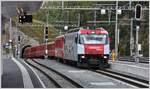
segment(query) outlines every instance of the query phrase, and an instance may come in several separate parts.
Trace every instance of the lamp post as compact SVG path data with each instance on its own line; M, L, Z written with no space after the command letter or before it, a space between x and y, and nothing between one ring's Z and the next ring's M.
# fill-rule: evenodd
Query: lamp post
M11 58L12 56L12 36L11 32L12 28L12 19L10 17L10 22L8 23L10 23L9 27L10 25L9 30L9 35L10 33L9 42L9 50L10 48L9 53Z

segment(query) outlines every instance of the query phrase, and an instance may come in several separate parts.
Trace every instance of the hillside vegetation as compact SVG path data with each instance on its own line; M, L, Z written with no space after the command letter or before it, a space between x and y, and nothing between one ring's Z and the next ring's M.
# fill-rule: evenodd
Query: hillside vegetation
M33 24L38 25L42 25L43 23L43 26L38 26L34 27L28 26L24 27L20 27L20 31L21 30L26 34L27 34L37 40L41 43L43 42L43 35L44 25L46 24L47 18L46 16L48 11L48 24L53 26L49 26L49 41L50 41L54 40L57 35L58 37L60 30L63 34L65 32L63 28L64 27L57 27L52 25L64 25L71 24L71 21L78 22L78 13L80 13L81 17L80 22L80 26L84 26L87 25L87 21L93 21L94 19L94 11L80 10L64 10L58 9L60 10L52 9L40 9L39 11L33 14ZM131 12L126 10L127 11L122 11L122 15L118 15L118 28L120 31L120 36L119 51L119 55L122 56L129 56L130 54L130 22L129 20L131 16ZM148 20L149 12L147 11L143 11L142 14L142 19L139 34L139 43L142 44L142 50L143 56L148 56L149 54L148 50L149 52L148 34L149 36ZM64 2L64 6L90 6L95 7L96 4L117 4L114 2L100 2L94 1L96 2L84 1L75 1L67 2L68 1ZM109 35L113 40L111 44L111 49L114 49L115 27L115 23L100 23L95 25L97 26L95 27L102 27L106 29L109 33ZM108 21L108 15L108 11L106 12L107 14L103 15L101 15L100 11L101 10L97 11L97 16L96 20L99 21ZM61 6L62 2L52 1L48 1L50 2L45 2L44 7L55 6ZM115 11L112 11L110 20L113 21L115 21ZM119 6L125 6L129 4L129 2L125 2L125 1L123 2L119 2ZM70 22L64 24L62 23L56 23L56 21L70 21ZM132 6L134 6L139 2L134 2L133 1ZM145 2L141 4L148 6L148 2Z

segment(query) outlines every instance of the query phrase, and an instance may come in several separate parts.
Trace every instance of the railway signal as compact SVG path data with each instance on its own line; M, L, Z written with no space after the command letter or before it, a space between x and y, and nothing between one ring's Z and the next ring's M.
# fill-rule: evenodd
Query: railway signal
M45 51L45 55L44 56L46 60L48 56L48 53L47 45L48 39L48 27L46 26L44 30L44 39L46 44L45 48L46 46Z
M18 42L20 42L20 36L18 36Z
M136 31L136 27L139 26L140 26L140 21L138 20L133 20L133 27L134 29L132 30Z
M138 3L135 7L135 18L136 20L140 20L141 18L142 10L142 6L139 4Z
M32 15L25 15L25 17L24 22L31 23L32 23Z
M48 27L46 27L45 30L45 40L48 40Z
M138 42L139 38L139 35L138 35L140 27L140 23L142 11L142 6L139 4L138 3L135 7L135 22L133 23L134 27L135 30L136 28L135 33L135 61L138 62L139 62L139 52L138 48L139 40Z
M19 16L19 22L22 23L24 22L23 19L24 21L23 16Z
M20 15L19 18L19 23L23 23L22 24L26 22L28 23L32 23L32 15Z
M45 34L48 35L48 27L46 27L45 30Z

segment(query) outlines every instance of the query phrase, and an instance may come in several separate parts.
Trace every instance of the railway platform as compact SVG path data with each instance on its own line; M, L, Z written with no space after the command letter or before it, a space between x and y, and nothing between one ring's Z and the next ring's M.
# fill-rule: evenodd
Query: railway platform
M21 60L17 59L16 59L13 57L4 57L3 60L3 74L1 76L2 79L1 83L1 87L4 88L43 88L44 86L41 80L40 79L31 67L30 67Z
M118 71L122 72L120 73L125 73L125 74L137 77L142 79L149 80L149 64L141 63L133 62L123 61L119 61L115 60L117 61L111 61L110 59L109 63L111 64L111 69Z

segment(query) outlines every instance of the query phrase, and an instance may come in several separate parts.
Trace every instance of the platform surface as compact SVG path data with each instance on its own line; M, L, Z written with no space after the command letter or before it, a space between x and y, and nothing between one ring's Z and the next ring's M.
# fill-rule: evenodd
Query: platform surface
M149 64L141 63L133 62L119 61L111 61L110 59L109 63L111 64L111 69L118 70L124 72L128 72L126 73L132 74L139 77L143 78L147 80L149 80Z
M24 60L19 60L14 58L8 57L2 57L3 63L3 73L1 79L2 80L1 85L2 88L43 88L42 82L39 79L35 73L22 61Z

